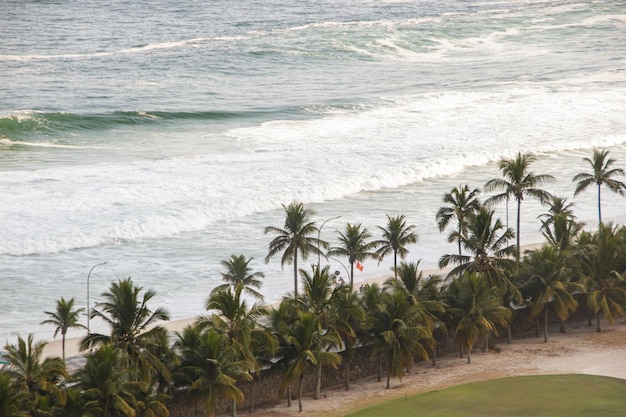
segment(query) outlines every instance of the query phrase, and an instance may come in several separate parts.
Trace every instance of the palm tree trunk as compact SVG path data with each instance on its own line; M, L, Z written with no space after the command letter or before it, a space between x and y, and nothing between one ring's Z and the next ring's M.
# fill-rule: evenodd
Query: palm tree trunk
M390 389L390 381L391 371L392 361L393 355L391 349L389 351L388 365L387 374L386 389Z
M256 381L256 379L253 375L253 379L250 383L249 394L250 399L249 406L249 413L251 414L255 412L255 402L254 389Z
M519 262L521 254L520 238L521 218L521 200L517 198L517 234L516 238L517 250L516 258L518 262Z
M507 322L507 344L511 344L512 340L511 323L509 322L511 321Z
M233 399L232 401L231 410L231 417L236 417L237 415L237 405L236 400Z
M543 341L544 343L548 343L548 308L546 305L546 310L543 316Z
M298 270L297 266L298 264L298 254L297 247L298 246L294 247L294 294L297 299L298 293L298 278L297 280Z
M64 332L62 335L62 358L64 365L65 363L65 357L66 359L65 352L65 341L66 337Z
M319 360L316 366L316 382L315 386L314 399L316 400L320 398L321 384L322 370L322 366L320 361Z
M346 347L346 359L344 363L345 368L344 373L345 374L344 387L345 391L349 391L350 389L351 367L351 350L352 349L347 346Z
M485 337L484 345L483 350L484 353L488 353L489 341L489 337L488 333Z
M600 321L600 311L598 311L596 318L596 330L597 332L601 332Z
M540 329L539 320L539 315L537 315L535 319L535 337L538 338L539 336L539 327Z
M304 375L304 373L302 373L299 378L298 391L298 398L299 408L299 412L301 412L303 411L302 404L302 382Z
M463 345L460 345L460 351L459 349L460 355L461 360L464 356L463 349Z
M287 407L291 407L292 399L292 393L291 391L292 387L290 383L287 389Z
M601 214L601 184L599 184L597 185L598 191L597 201L598 207L598 216L599 222L598 224L600 229L601 223L602 225Z
M471 362L471 357L472 345L471 347L468 343L467 350L467 364L470 364Z

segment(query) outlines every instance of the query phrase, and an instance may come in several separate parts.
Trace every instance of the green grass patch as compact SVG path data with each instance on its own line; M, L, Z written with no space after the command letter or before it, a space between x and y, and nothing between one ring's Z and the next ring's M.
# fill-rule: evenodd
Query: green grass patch
M626 380L606 377L583 375L549 375L539 376L516 377L473 383L392 400L353 413L345 417L379 417L383 416L404 417L559 417L626 417Z

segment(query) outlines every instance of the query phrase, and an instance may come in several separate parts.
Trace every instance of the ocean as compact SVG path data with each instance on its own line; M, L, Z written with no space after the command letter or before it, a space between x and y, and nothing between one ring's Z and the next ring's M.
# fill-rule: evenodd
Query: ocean
M497 161L520 152L533 152L538 159L532 170L558 178L544 188L575 203L576 215L592 229L597 222L595 190L589 190L574 198L572 176L590 169L583 160L596 148L608 148L618 167L626 167L626 9L622 0L570 0L256 1L39 1L3 0L0 11L0 344L34 332L37 339L51 339L54 328L39 325L60 297L75 298L78 308L98 302L112 281L130 276L139 285L157 292L153 305L167 307L173 320L203 314L210 290L221 282L221 261L236 253L252 258L251 267L266 274L262 292L270 303L292 290L292 268L280 266L280 256L264 263L271 238L263 228L283 225L283 205L297 200L316 213L321 238L333 243L347 222L364 224L377 239L388 215L404 214L420 236L405 261L420 261L423 268L435 268L441 255L457 250L437 228L435 218L445 192L463 183L478 188L499 175ZM521 239L526 243L542 242L537 217L547 209L532 200L523 200ZM603 193L603 220L621 222L626 216L624 197ZM354 282L388 274L393 260L367 261ZM513 228L516 210L500 206L497 214ZM329 260L332 269L344 273L346 260ZM311 256L301 266L317 263ZM105 330L92 321L94 331Z

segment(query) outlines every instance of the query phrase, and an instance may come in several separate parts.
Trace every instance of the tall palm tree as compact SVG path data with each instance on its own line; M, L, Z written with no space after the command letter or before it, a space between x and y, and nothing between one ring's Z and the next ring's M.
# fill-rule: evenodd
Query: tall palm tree
M286 350L291 351L287 355L290 359L281 387L282 391L286 390L287 386L296 378L298 382L298 393L299 411L302 412L302 384L305 372L310 366L315 366L319 363L336 367L341 362L341 358L337 353L326 351L325 348L333 343L340 343L335 333L326 333L320 330L319 318L312 313L299 311L297 314L297 318L290 328L289 334L285 335L286 346Z
M358 345L365 330L365 325L366 315L359 294L353 291L348 287L344 286L340 286L333 293L331 299L333 307L331 311L333 315L332 319L333 327L341 339L345 354L343 362L344 372L344 388L346 391L350 390L351 374L351 367L355 352Z
M443 295L443 300L451 309L451 313L456 316L455 335L457 342L467 348L467 364L471 363L471 352L476 341L482 337L487 337L492 333L497 334L497 324L503 325L507 324L511 314L510 310L503 306L501 293L497 287L490 286L484 278L475 273L468 273L452 281Z
M33 335L29 334L26 340L18 336L17 343L5 346L6 352L3 356L4 360L10 364L2 372L9 375L17 389L27 393L28 397L27 404L27 409L32 412L36 405L36 399L40 396L53 396L56 402L63 404L65 400L64 391L60 388L60 383L68 378L64 363L60 357L42 357L46 342L34 342Z
M550 198L551 194L537 187L550 181L554 181L554 177L550 175L538 174L529 171L531 164L536 161L536 157L519 152L514 159L501 159L499 166L503 178L492 179L485 184L485 191L491 191L502 190L502 193L494 195L486 200L486 204L496 204L504 200L508 201L511 197L515 199L517 203L516 237L517 255L517 260L519 260L520 253L521 219L521 203L525 196L538 199L542 204Z
M623 261L626 255L620 236L615 227L611 224L605 225L600 223L600 228L590 244L585 248L586 252L582 257L583 272L587 282L587 305L591 312L597 315L597 331L601 332L600 321L600 313L612 324L617 315L624 315L624 306L626 302L626 292L624 288Z
M382 296L382 310L374 317L373 328L378 336L375 352L385 348L388 353L387 384L385 388L390 389L390 377L396 377L401 380L404 373L404 368L412 369L415 358L428 359L428 353L426 347L432 348L434 344L431 328L420 321L415 308L411 305L402 291L397 290L390 293L386 292Z
M167 334L167 330L163 327L155 324L162 320L169 320L169 316L166 310L159 308L153 311L147 305L156 294L151 290L143 291L143 287L137 287L130 278L111 284L110 290L101 294L105 301L97 303L91 314L91 318L101 318L110 328L112 332L108 335L93 333L85 337L81 342L81 350L100 345L112 344L126 353L130 362L137 372L147 379L149 375L158 375L167 380L169 376L169 371L162 359L167 355L171 355Z
M354 268L356 262L362 262L368 259L374 259L378 257L374 251L377 246L375 242L369 240L372 236L367 229L360 224L352 225L348 222L344 232L339 232L339 238L340 246L332 247L329 251L328 256L346 256L350 265L350 276L349 278L350 288L353 288Z
M214 329L202 330L196 325L186 326L182 333L177 333L178 339L175 344L175 349L179 352L181 359L180 371L177 375L179 385L187 388L187 396L193 404L203 404L205 416L210 417L215 416L219 398L224 397L239 402L243 400L243 394L236 384L237 380L250 380L251 376L247 371L248 364L238 359L239 354L236 349L228 340L228 336Z
M536 317L543 312L544 318L544 341L548 342L548 326L549 310L553 311L563 323L576 309L578 304L573 295L573 292L584 293L584 286L578 283L570 282L571 270L566 266L564 257L557 247L551 246L544 246L540 249L532 252L524 260L522 268L528 279L521 288L532 287L535 294L532 302L531 314Z
M87 357L87 361L83 368L78 370L75 377L86 399L97 407L90 415L97 417L136 417L137 394L148 389L146 382L136 380L134 370L125 366L127 361L126 352L118 349L112 344L105 344Z
M380 342L380 333L374 324L376 321L379 314L382 314L383 306L382 300L385 293L385 289L376 283L366 284L361 293L359 293L366 316L364 337L362 337L364 344L371 345L375 345ZM380 382L382 378L382 349L376 349L375 353L377 364L377 381Z
M56 311L52 312L46 311L45 314L49 315L50 318L41 322L40 324L50 324L56 326L53 338L60 332L62 336L62 358L65 363L65 344L67 331L71 328L85 328L85 326L79 323L79 316L85 308L80 308L75 310L73 309L75 300L72 298L67 302L63 297L59 300L57 300Z
M456 217L457 223L456 231L451 233L448 240L450 242L456 240L458 244L459 255L462 256L462 247L460 237L466 232L466 218L467 214L477 209L480 205L479 195L481 191L476 188L470 191L468 185L461 184L458 188L456 187L444 195L443 202L449 205L440 208L436 214L437 224L441 233L449 224L452 219Z
M211 316L200 321L201 327L210 327L226 336L228 345L233 347L238 355L238 360L247 367L247 373L260 375L260 365L255 350L255 340L263 345L265 350L275 351L277 342L273 335L260 326L259 318L266 315L267 311L256 304L249 307L242 296L243 286L237 286L234 290L229 287L217 291L213 291L207 303L206 309L212 312ZM236 401L233 400L231 415L236 416Z
M313 266L313 273L311 274L304 270L300 270L302 279L303 291L302 295L298 300L298 309L304 311L310 312L318 318L318 322L320 326L320 331L327 332L335 332L334 324L332 320L333 314L333 308L332 297L334 293L332 279L328 266L321 268L318 266ZM322 371L322 363L318 362L316 366L316 381L315 386L314 399L320 399ZM337 339L327 338L326 341L330 342ZM327 350L334 346L322 346ZM341 344L338 341L337 345Z
M402 260L409 252L406 246L417 242L417 234L413 232L415 225L406 225L406 215L400 215L393 217L387 215L388 222L386 227L377 226L382 234L382 239L374 242L378 249L376 253L381 261L386 256L392 252L394 256L394 278L397 278L397 259L399 255Z
M461 241L468 255L446 254L440 259L439 266L444 268L450 265L458 265L449 272L448 276L459 276L467 272L477 272L484 276L490 286L496 286L505 290L510 290L515 287L509 280L506 273L514 270L515 263L510 257L517 253L514 245L508 245L508 241L514 234L511 228L506 229L499 219L494 219L494 211L483 206L468 216L467 234L461 237Z
M223 279L226 283L215 288L215 290L221 289L227 286L234 286L232 287L242 286L246 292L258 299L262 301L263 297L259 290L262 283L262 279L265 277L263 272L253 272L249 265L253 258L246 259L243 254L238 256L233 254L228 260L224 260L219 263L227 270L221 274Z
M620 168L610 168L617 161L612 158L608 158L609 150L593 150L593 158L586 157L582 159L592 166L592 172L586 172L580 173L573 177L572 181L577 183L574 195L577 195L594 183L597 188L598 220L599 226L602 222L601 207L601 186L606 185L608 189L623 196L626 192L626 184L613 178L616 176L625 176L624 170Z
M269 252L265 259L266 264L276 253L283 252L281 260L281 266L293 262L294 293L297 297L298 291L298 258L300 254L305 261L309 253L314 253L316 254L320 252L319 246L326 248L328 244L310 235L317 233L318 229L310 218L316 213L305 208L302 203L294 202L287 206L283 205L286 217L283 229L277 227L269 226L265 228L265 234L271 233L277 235L269 244Z

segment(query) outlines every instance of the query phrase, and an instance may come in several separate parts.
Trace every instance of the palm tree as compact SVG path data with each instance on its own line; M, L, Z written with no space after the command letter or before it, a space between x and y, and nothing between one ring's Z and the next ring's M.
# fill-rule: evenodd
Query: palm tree
M29 397L29 393L16 387L12 382L11 375L0 371L0 417L27 417L28 415L25 411L27 407Z
M236 348L228 342L228 336L212 328L204 331L197 325L186 326L182 333L177 333L178 339L175 344L175 348L180 353L181 361L180 370L177 376L179 385L186 387L188 397L193 404L203 404L205 417L215 417L219 397L224 397L239 402L243 400L243 394L236 384L236 380L250 380L251 376L247 373L248 364L238 359L239 355Z
M10 376L17 390L26 392L28 396L26 407L32 412L36 405L36 399L40 396L53 396L56 402L63 404L65 400L64 393L59 384L68 377L64 363L60 357L42 357L46 342L34 342L33 335L29 334L26 340L18 336L17 343L5 346L6 352L2 357L9 364L2 372Z
M489 285L509 290L515 288L508 278L506 274L514 269L516 263L509 257L517 253L514 245L508 245L508 241L513 235L512 229L504 227L500 219L494 219L494 211L482 206L468 216L467 229L467 234L461 237L461 241L465 250L471 255L461 255L451 254L443 255L439 263L440 269L452 264L457 266L450 271L448 276L459 276L467 272L476 272L482 274Z
M612 324L616 315L624 315L624 305L626 301L626 290L624 289L623 262L625 255L624 248L616 229L613 225L600 224L600 229L593 238L591 244L586 246L586 253L582 258L583 271L587 280L587 305L591 312L597 315L597 331L601 332L600 319L600 313Z
M456 317L455 335L457 342L467 348L467 364L471 363L471 352L476 341L481 337L487 337L492 333L497 334L497 324L503 325L507 324L511 314L510 310L503 306L501 293L498 287L490 286L485 279L475 273L468 273L452 281L443 295L443 301L450 307L451 311Z
M148 390L147 384L141 381L137 381L133 370L125 366L127 361L126 352L118 349L112 344L105 344L87 357L87 361L84 367L78 370L75 377L86 399L97 407L91 414L95 417L135 417L138 393Z
M532 301L531 316L537 316L543 312L544 316L544 342L548 341L548 321L550 308L563 323L576 309L578 304L572 293L576 292L584 293L584 286L578 283L570 282L571 270L566 267L564 258L559 250L553 246L544 246L540 249L532 252L524 260L523 269L528 279L521 288L522 292L525 287L532 287L535 293Z
M84 308L73 310L75 300L72 298L67 302L63 297L59 300L57 300L56 311L52 312L47 311L44 313L48 315L52 318L43 321L39 324L50 324L56 326L53 338L60 332L62 336L62 358L65 363L65 347L66 335L69 328L85 328L85 326L79 323L79 316L84 310Z
M412 369L415 358L428 359L428 353L426 347L433 347L432 329L427 325L419 321L420 315L416 314L417 309L411 305L402 291L397 290L390 293L382 293L382 310L374 317L373 327L374 331L378 336L378 340L375 346L375 353L383 349L387 349L388 355L387 382L386 388L390 389L390 377L402 378L405 368Z
M360 224L352 225L347 222L345 232L339 232L339 241L341 245L330 249L328 255L331 256L346 256L350 265L350 288L353 288L354 266L356 262L362 262L366 259L374 259L378 257L374 251L376 247L376 243L368 240L372 237L368 230Z
M153 311L147 305L156 294L151 290L144 291L142 296L143 287L136 286L130 278L111 284L110 290L101 295L106 301L98 303L91 314L91 318L99 317L112 329L109 335L92 333L81 341L81 351L94 346L112 343L117 348L125 352L137 372L147 379L149 375L156 373L166 380L169 379L169 370L162 360L168 355L172 358L167 337L167 331L164 327L154 324L161 320L170 320L167 311L159 307Z
M379 248L376 253L381 261L388 254L393 253L394 257L394 278L397 278L397 257L404 259L408 252L406 245L417 243L417 234L413 233L414 225L407 226L405 214L394 217L387 215L388 222L386 227L377 226L382 233L382 239L373 243Z
M366 316L365 325L365 332L364 343L370 345L379 343L380 339L380 333L374 325L383 308L382 299L385 292L385 288L383 288L376 283L366 284L363 290L360 294L361 299ZM377 381L380 382L382 378L382 350L377 348L375 352L377 364Z
M451 233L448 240L450 242L457 239L458 245L459 255L462 256L461 236L465 234L466 228L466 218L467 214L477 209L480 205L479 195L481 191L476 188L470 191L468 185L460 185L458 188L456 187L444 195L443 202L449 205L440 208L436 215L439 231L442 232L449 224L452 219L456 217L457 223L456 231Z
M300 270L302 278L302 284L304 289L304 293L297 301L297 306L299 310L311 312L319 319L320 331L331 332L335 332L334 325L332 321L333 313L332 311L333 307L332 300L333 292L332 278L329 272L329 265L322 268L318 266L313 266L313 275L304 270ZM319 399L321 387L322 367L322 363L318 362L316 366L316 382L315 386L314 399ZM332 346L323 346L324 349L328 349ZM329 342L334 339L326 338Z
M345 352L345 357L343 362L344 370L344 387L346 391L350 390L351 372L351 368L352 362L356 348L364 331L366 317L364 308L358 293L345 286L340 286L332 293L331 300L333 308L331 310L333 316L331 320L334 329L341 338L343 347Z
M536 187L540 185L554 180L554 177L550 175L538 175L529 171L531 164L536 161L536 157L529 154L524 154L519 152L514 159L501 159L499 166L503 178L492 179L485 184L485 191L489 191L502 190L502 193L493 196L486 200L486 204L496 204L504 200L509 200L512 196L517 202L516 242L517 250L517 260L519 260L521 247L520 246L521 203L525 196L527 196L538 199L542 204L550 198L551 194L544 190Z
M602 222L601 209L601 186L606 185L610 190L623 196L625 194L626 184L613 178L616 176L625 176L624 170L620 168L610 168L617 160L608 157L609 150L594 150L592 159L586 157L582 159L591 165L593 171L590 173L586 172L580 173L573 177L572 181L577 183L574 195L576 196L592 184L596 184L597 188L598 220L599 226Z
M312 366L317 366L318 362L324 365L330 365L336 368L341 361L341 357L337 353L326 351L325 348L332 344L339 344L340 342L334 333L326 333L320 330L319 318L312 313L299 311L295 322L291 325L289 333L285 335L286 350L290 352L285 355L290 359L280 390L285 390L295 378L298 380L298 393L299 411L302 412L302 384L305 371Z
M327 243L310 236L317 233L318 229L310 218L316 213L304 208L303 204L295 202L287 206L283 205L286 216L283 229L271 226L265 228L265 234L271 233L278 235L269 243L269 252L264 261L268 263L271 257L280 252L284 251L281 260L281 266L287 263L293 262L294 289L294 293L297 297L298 291L298 259L299 253L305 261L309 253L320 253L319 246L327 247Z
M585 223L578 223L573 212L573 203L567 203L567 199L558 197L553 197L549 203L549 211L539 216L541 220L541 233L545 237L549 244L556 247L562 251L570 248L574 240L583 228Z
M230 285L234 287L242 286L246 292L258 299L262 300L264 296L257 290L261 288L262 279L266 276L261 272L253 272L249 265L253 258L246 259L244 255L231 255L230 259L221 261L221 265L226 269L226 272L222 273L222 278L226 283L215 288L214 291Z
M264 351L275 351L277 342L273 335L261 327L258 319L268 313L265 309L255 304L249 308L242 296L243 286L238 286L233 290L229 286L218 291L213 291L207 303L206 309L214 313L208 318L204 318L200 323L201 327L210 327L226 336L228 345L233 347L238 355L238 360L247 367L247 373L260 374L260 365L254 350L255 341L263 345ZM236 416L236 401L233 400L231 415Z

